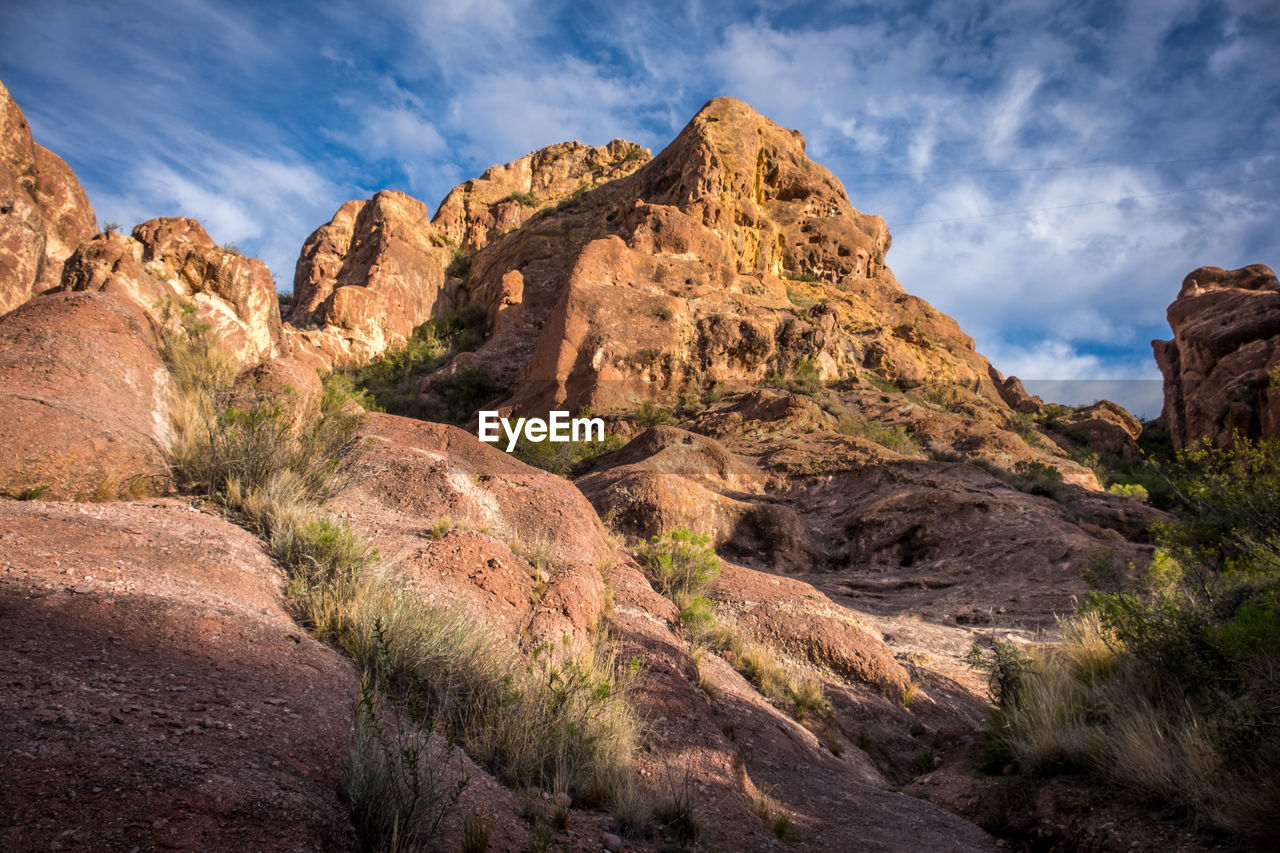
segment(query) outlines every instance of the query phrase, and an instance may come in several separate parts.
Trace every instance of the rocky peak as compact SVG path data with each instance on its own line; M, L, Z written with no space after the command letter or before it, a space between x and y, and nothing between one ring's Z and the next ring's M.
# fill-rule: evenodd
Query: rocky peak
M96 219L87 197L72 171L63 160L34 141L27 120L5 86L0 82L0 315L12 310L36 295L58 285L64 263L75 247L92 236L96 229Z
M531 217L521 228L490 243L475 255L459 298L485 307L494 332L486 347L465 361L488 369L511 394L501 405L531 408L587 404L597 411L633 406L637 397L672 396L709 382L759 382L773 373L788 373L802 362L826 381L871 372L895 381L962 381L1003 406L988 376L988 366L953 320L904 292L883 262L891 239L882 219L855 211L836 177L806 157L803 138L730 98L709 102L669 146L635 172Z
M1176 300L1168 307L1167 318L1175 336L1170 341L1152 341L1155 357L1164 377L1165 402L1161 417L1166 424L1175 447L1182 448L1204 437L1218 444L1229 443L1234 433L1252 437L1280 436L1280 284L1271 268L1257 264L1230 271L1215 267L1201 267L1185 277Z
M488 168L480 178L463 182L447 195L432 221L441 235L467 252L478 250L495 238L518 227L537 211L556 204L579 193L632 173L650 159L650 152L633 143L617 139L604 146L588 146L575 141L548 146L509 163Z

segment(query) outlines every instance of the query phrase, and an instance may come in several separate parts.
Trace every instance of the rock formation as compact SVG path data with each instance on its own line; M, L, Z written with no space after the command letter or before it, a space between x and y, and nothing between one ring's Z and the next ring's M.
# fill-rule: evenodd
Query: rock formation
M34 142L25 117L5 86L0 82L0 315L12 310L37 294L59 285L64 261L78 245L97 231L95 215L83 190L68 166L61 158Z
M1184 448L1203 438L1220 445L1228 444L1234 434L1255 438L1280 436L1280 284L1271 268L1258 264L1231 271L1215 267L1201 267L1185 277L1176 300L1168 307L1168 320L1174 334L1173 340L1151 342L1164 379L1165 402L1161 417L1176 448Z
M352 849L357 841L339 795L359 685L354 665L291 619L267 544L200 503L147 495L168 490L169 381L157 352L160 329L187 318L211 326L244 368L223 404L275 394L293 427L322 390L313 368L361 362L402 344L422 322L461 306L480 306L488 320L484 345L454 358L420 388L465 366L492 374L505 412L591 407L626 444L572 482L528 466L456 427L370 412L324 510L373 542L403 601L459 607L531 668L551 656L591 654L605 638L632 677L624 697L642 719L633 784L653 803L690 796L707 844L724 849L780 849L787 827L760 818L764 794L785 808L795 849L995 849L977 825L896 789L963 755L986 714L983 678L960 662L979 631L1025 637L1048 627L1084 588L1078 567L1100 548L1140 563L1150 551L1142 532L1158 511L1109 494L1033 420L1043 406L986 362L954 321L904 291L884 264L891 237L882 219L855 211L837 179L805 156L803 138L731 99L715 99L657 157L621 140L599 148L564 142L494 169L452 191L431 220L424 204L393 190L344 205L305 242L296 270L294 305L283 323L266 266L217 246L193 219L154 219L124 234L58 237L69 250L58 293L38 296L0 321L0 441L12 449L0 468L0 503L0 629L9 677L0 693L0 729L12 745L0 847ZM723 565L709 596L718 622L820 695L817 708L767 690L730 648L696 648L681 610L654 589L636 558L643 539L681 527L709 534ZM459 847L467 814L492 820L491 850L529 850L541 831L527 815L536 802L462 756L452 777L472 780L441 827L441 844ZM1125 452L1137 433L1126 412L1104 403L1069 416L1062 428ZM613 816L576 802L555 843L576 850L618 849ZM33 243L54 204L30 195L17 251L35 283L51 242ZM24 129L5 102L4 151L21 149ZM630 837L627 849L662 849L666 837Z
M132 302L162 324L177 327L188 311L193 321L208 324L217 338L245 366L281 354L282 334L279 305L271 274L263 262L217 245L197 221L185 218L160 218L137 225L130 238L114 232L101 233L79 247L66 263L60 289L70 291L102 291Z
M0 492L10 497L42 497L52 500L108 500L167 492L169 485L167 454L172 437L168 423L170 376L154 350L155 328L144 313L108 294L80 293L41 295L0 319L0 332L0 441L6 449L0 467Z

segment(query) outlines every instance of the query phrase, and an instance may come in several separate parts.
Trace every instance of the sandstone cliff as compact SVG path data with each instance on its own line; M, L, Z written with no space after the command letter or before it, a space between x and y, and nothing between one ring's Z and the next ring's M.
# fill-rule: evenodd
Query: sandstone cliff
M1161 417L1176 448L1184 448L1204 437L1222 446L1230 442L1233 434L1254 438L1280 436L1280 284L1271 268L1258 264L1231 271L1215 267L1201 267L1185 277L1176 300L1168 307L1168 320L1174 334L1173 340L1151 342L1164 379L1165 401Z

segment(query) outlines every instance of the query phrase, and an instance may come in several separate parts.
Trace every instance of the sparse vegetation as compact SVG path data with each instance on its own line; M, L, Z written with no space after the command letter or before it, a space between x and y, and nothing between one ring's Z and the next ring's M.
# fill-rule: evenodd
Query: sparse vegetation
M787 288L787 294L788 300L797 307L806 310L821 303L821 299L809 296L798 290L793 288Z
M514 192L500 199L495 203L500 204L508 202L514 202L523 206L531 208L536 208L541 203L536 195L531 192L526 191L524 192Z
M474 350L484 342L484 311L477 306L470 306L431 320L415 328L403 347L388 351L364 366L350 370L348 376L355 387L366 393L368 406L394 414L452 423L463 422L481 405L498 393L497 384L488 372L478 366L465 366L448 375L436 377L426 395L417 393L422 377L432 372L455 354Z
M657 405L652 400L644 400L637 409L633 419L638 428L643 429L664 424L671 421L673 414L671 409Z
M539 442L530 441L521 434L513 451L513 455L522 461L561 477L575 477L590 471L602 457L620 448L626 441L619 435L607 433L603 439L583 441L553 442L546 440Z
M450 262L446 269L446 275L461 278L465 278L469 272L472 258L470 253L461 248L454 249L454 251Z
M1273 772L1280 759L1280 548L1280 442L1252 443L1241 440L1225 451L1204 445L1179 454L1162 468L1183 520L1153 528L1158 551L1147 569L1118 565L1109 553L1099 555L1087 575L1095 588L1077 617L1063 625L1062 643L1015 656L998 647L991 661L998 709L992 728L993 744L1028 773L1082 770L1127 788L1136 795L1176 807L1253 845L1274 846L1280 838L1273 818L1280 808L1280 785Z
M838 415L836 429L839 434L865 438L896 452L908 455L922 455L921 449L902 426L887 427L875 420L857 414L848 413Z
M764 382L766 386L778 388L795 393L809 395L815 394L823 388L825 384L821 379L819 371L815 362L809 359L800 359L786 372L776 371L767 376Z
M596 645L578 659L540 649L528 660L493 636L467 613L426 603L405 579L382 565L371 544L324 510L320 502L340 484L340 461L352 445L358 412L341 377L331 377L321 398L296 422L278 401L240 398L231 393L235 365L215 344L208 328L188 321L186 334L168 336L162 351L179 391L173 414L176 437L173 453L176 477L184 489L204 497L263 538L288 574L288 600L301 624L351 655L377 693L369 695L353 758L351 801L354 819L367 832L362 844L382 850L433 813L427 791L452 738L505 783L571 791L583 804L610 804L614 791L627 790L636 727L623 700L607 632L599 632ZM443 752L431 746L432 732L445 739ZM367 792L389 791L388 785L404 794L375 794L376 809Z

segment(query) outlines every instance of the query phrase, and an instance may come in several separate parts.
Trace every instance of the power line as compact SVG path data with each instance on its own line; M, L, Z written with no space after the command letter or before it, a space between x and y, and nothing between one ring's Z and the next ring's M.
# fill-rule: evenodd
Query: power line
M1280 156L1280 152L1264 153L1263 154L1166 160L1061 165L1040 167L985 169L956 169L904 172L856 173L843 175L847 178L917 177L941 175L974 174L1006 174L1048 172L1108 168L1149 167L1263 159Z
M1095 206L1110 205L1208 190L1263 182L1280 179L1280 175L1276 175L1176 190L1105 200L1085 202L1049 207L1019 210L969 216L919 221L895 224L895 228L911 226L967 221L1050 212Z

